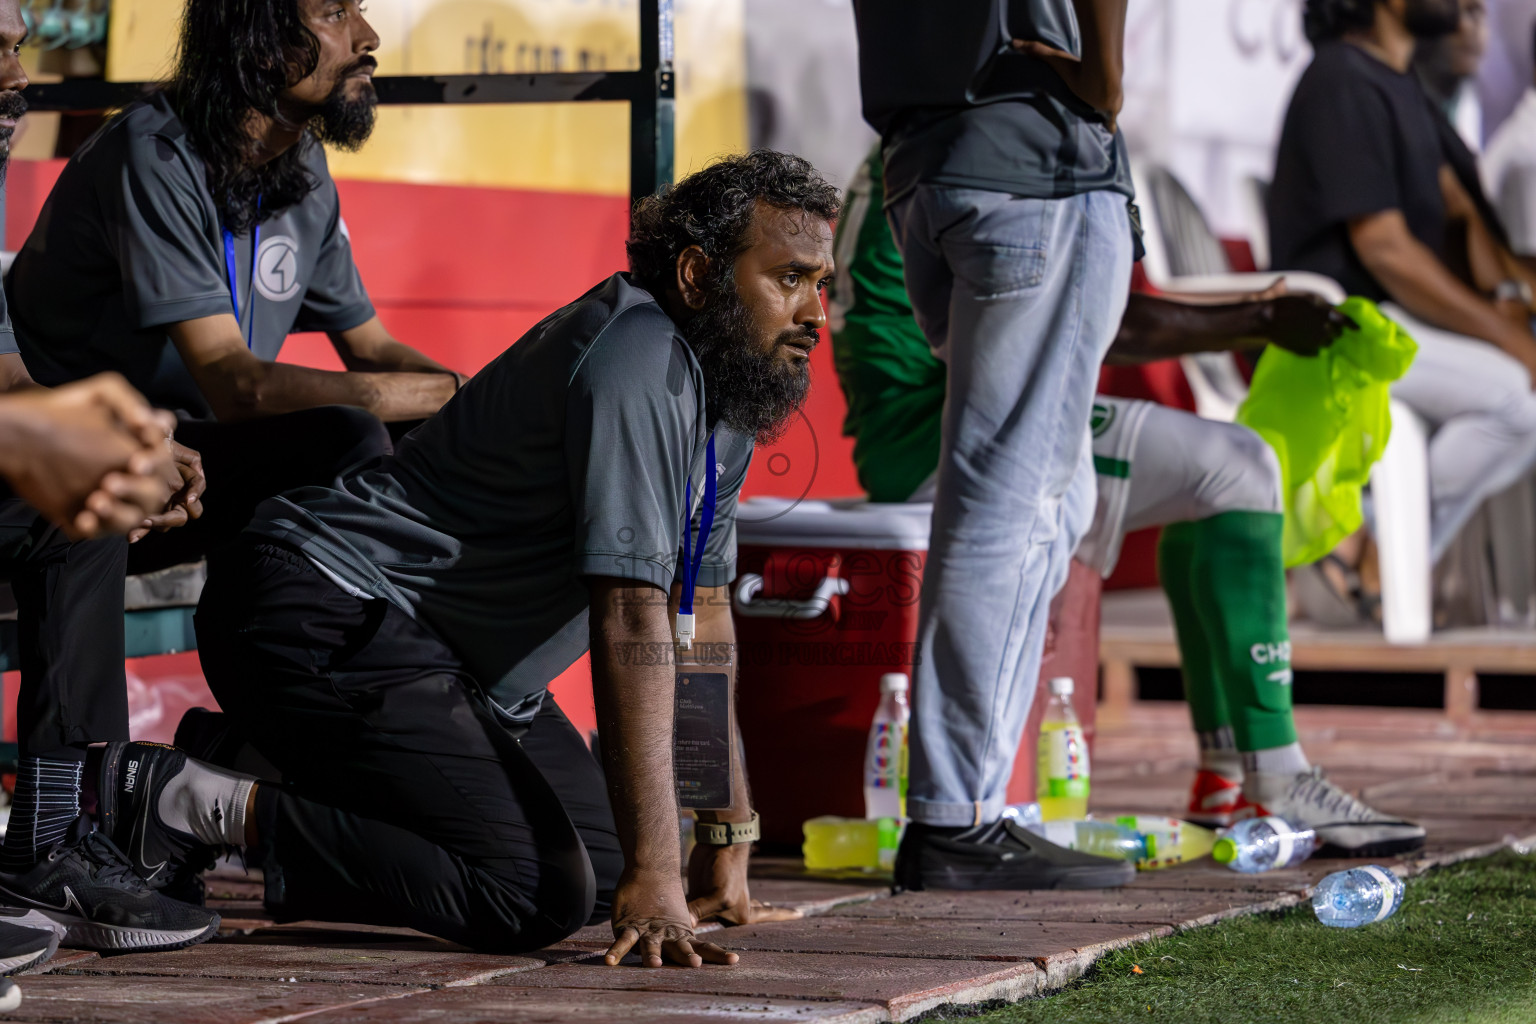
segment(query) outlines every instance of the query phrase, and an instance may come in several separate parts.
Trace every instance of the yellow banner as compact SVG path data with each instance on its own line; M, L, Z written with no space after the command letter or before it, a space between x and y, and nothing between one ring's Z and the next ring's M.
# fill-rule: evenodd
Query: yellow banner
M331 153L330 166L337 177L623 195L628 193L628 113L624 103L571 103L567 104L380 108L376 132L359 154ZM369 0L365 14L380 36L379 74L438 74L636 69L638 65L638 5L636 0ZM719 155L743 150L747 144L743 0L674 0L677 85L677 172L680 176ZM169 73L181 0L113 0L106 77L118 81L156 80Z

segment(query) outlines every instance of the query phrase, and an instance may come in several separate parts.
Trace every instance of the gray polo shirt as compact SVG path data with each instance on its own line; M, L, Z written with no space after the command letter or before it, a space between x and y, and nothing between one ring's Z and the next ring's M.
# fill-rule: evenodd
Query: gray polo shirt
M667 588L672 584L682 539L685 483L692 482L694 537L699 523L707 436L701 367L674 324L650 294L619 273L543 320L470 381L438 414L404 438L393 455L358 469L331 487L305 487L262 504L247 532L299 549L348 590L391 601L439 634L504 708L540 692L588 648L588 596L584 576L618 577ZM700 587L722 587L735 577L735 508L752 452L752 438L721 428L716 430L717 511L697 582Z
M120 372L155 404L207 419L212 413L164 329L170 323L233 312L221 222L206 182L205 168L164 94L131 105L99 131L68 161L5 282L15 320L15 341L0 336L0 352L20 350L33 378L53 386L109 369ZM234 237L235 281L243 333L257 358L274 361L290 331L342 331L366 322L375 314L354 264L323 148L306 135L299 145L318 187L300 202L263 221L253 275L251 232Z

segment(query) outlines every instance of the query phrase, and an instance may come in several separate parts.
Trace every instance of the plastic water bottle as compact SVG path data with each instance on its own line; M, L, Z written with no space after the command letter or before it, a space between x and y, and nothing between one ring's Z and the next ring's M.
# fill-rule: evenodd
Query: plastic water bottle
M1059 846L1087 853L1134 862L1140 861L1149 857L1146 838L1135 830L1116 823L1090 820L1073 821L1053 820L1025 827L1031 832Z
M881 700L871 724L866 751L864 792L865 796L866 819L905 818L905 800L907 784L907 736L910 719L910 707L908 701L909 679L904 673L887 673L880 678Z
M1241 873L1258 873L1295 866L1310 857L1319 845L1315 831L1308 829L1296 829L1283 819L1272 815L1239 822L1222 832L1213 847L1212 856L1215 861Z
M1197 859L1211 853L1217 838L1215 831L1175 818L1151 815L1123 815L1112 818L1114 822L1137 832L1145 837L1148 857L1138 862L1138 869L1151 870L1171 867Z
M818 871L858 869L867 871L892 870L901 832L900 822L892 818L873 820L824 816L807 820L803 825L804 841L802 851L807 869Z
M1404 883L1388 868L1378 865L1365 865L1328 875L1317 884L1311 903L1320 922L1331 927L1352 928L1381 921L1393 915L1403 903Z
M1049 681L1050 697L1043 716L1037 747L1037 798L1044 821L1085 819L1087 815L1090 769L1085 736L1071 703L1074 686L1072 678L1060 677Z

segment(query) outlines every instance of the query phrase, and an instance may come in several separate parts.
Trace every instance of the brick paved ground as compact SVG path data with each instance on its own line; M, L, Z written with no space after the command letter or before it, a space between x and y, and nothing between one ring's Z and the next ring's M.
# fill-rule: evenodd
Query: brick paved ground
M623 1022L807 1021L866 1022L907 1019L937 1007L1020 998L1053 989L1080 973L1107 949L1227 917L1296 904L1335 863L1311 862L1300 869L1249 878L1207 862L1143 875L1123 890L1049 894L909 894L893 898L869 882L833 882L800 878L792 862L761 860L755 893L806 909L805 921L729 930L720 939L743 954L740 965L692 970L602 966L603 929L590 929L532 957L479 955L408 931L316 924L276 926L262 919L257 884L221 877L213 884L227 932L214 942L181 952L100 958L88 953L62 953L42 974L23 977L24 1005L7 1021L238 1024L303 1020L321 1024L392 1022ZM1536 714L1487 714L1454 728L1438 712L1315 707L1297 713L1305 746L1333 777L1384 809L1422 820L1430 829L1430 844L1419 858L1394 866L1406 872L1490 852L1511 840L1536 842ZM1196 752L1181 705L1140 704L1123 725L1104 727L1098 739L1093 802L1098 809L1173 813L1180 809Z

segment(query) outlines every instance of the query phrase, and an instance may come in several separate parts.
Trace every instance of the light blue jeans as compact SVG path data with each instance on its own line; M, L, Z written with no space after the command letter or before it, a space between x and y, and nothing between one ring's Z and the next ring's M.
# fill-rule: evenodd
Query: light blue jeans
M888 210L917 320L948 372L932 533L921 598L911 744L909 814L916 822L959 827L998 819L1039 671L1051 599L1066 579L1071 553L1091 523L1095 501L1088 421L1101 361L1116 332L1127 300L1132 248L1125 197L1101 191L1058 200L1026 199L1001 193L924 185Z

